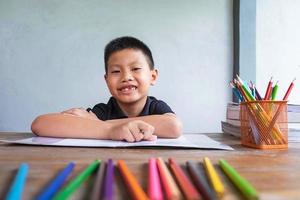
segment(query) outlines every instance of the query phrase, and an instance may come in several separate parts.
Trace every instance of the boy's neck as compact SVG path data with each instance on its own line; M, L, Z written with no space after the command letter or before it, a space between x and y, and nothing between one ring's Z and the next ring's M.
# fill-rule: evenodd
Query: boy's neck
M131 117L135 117L139 116L139 115L142 111L145 105L147 100L147 96L143 97L145 98L139 100L139 101L131 103L122 103L117 101L119 106L124 113L126 115L130 118Z

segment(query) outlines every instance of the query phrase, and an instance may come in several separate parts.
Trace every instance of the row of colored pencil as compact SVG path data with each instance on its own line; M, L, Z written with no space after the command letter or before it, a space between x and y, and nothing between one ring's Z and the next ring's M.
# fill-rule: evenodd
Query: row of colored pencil
M234 80L230 82L230 86L232 87L234 95L242 102L252 101L259 100L276 100L277 95L279 86L278 85L278 81L276 82L274 86L273 85L273 76L268 83L264 97L262 97L253 82L251 80L247 85L237 74ZM287 101L295 82L296 78L294 78L294 79L290 84L282 100Z
M271 78L268 84L264 98L262 98L254 84L252 82L248 86L237 74L237 78L232 82L230 84L233 90L233 93L243 102L245 102L241 104L246 107L249 118L250 130L249 128L250 134L243 134L252 136L253 140L256 145L287 145L286 133L284 135L280 128L276 123L277 120L280 114L283 110L283 106L286 102L291 91L294 86L295 79L292 81L286 93L285 94L282 102L278 101L276 102L267 100L275 100L278 89L278 85L277 82L273 88L272 85L273 83ZM279 106L275 107L275 103L279 103ZM262 101L255 101L257 100L264 100ZM270 104L267 106L263 105Z
M117 160L117 166L125 184L128 189L131 199L138 200L160 200L165 199L169 200L186 199L191 200L202 199L207 200L218 199L224 195L225 189L216 171L209 158L205 157L203 161L203 165L207 175L207 179L201 169L201 166L191 161L186 161L188 175L183 169L173 158L169 158L168 166L161 158L150 158L148 166L148 192L146 193L139 184L137 180L126 164L124 160ZM71 162L62 170L56 176L41 192L36 199L41 200L53 199L58 200L69 198L76 189L90 176L98 169L98 171L93 186L93 190L90 196L90 200L101 199L112 200L116 198L114 195L114 164L111 158L107 162L103 162L96 160L89 165L73 179L68 182L67 180L73 169L75 164ZM220 158L219 163L220 167L232 182L239 189L246 199L258 199L258 194L251 184L237 173L235 169L224 160ZM11 187L6 197L6 200L17 200L22 198L22 193L26 180L29 166L25 163L22 163Z

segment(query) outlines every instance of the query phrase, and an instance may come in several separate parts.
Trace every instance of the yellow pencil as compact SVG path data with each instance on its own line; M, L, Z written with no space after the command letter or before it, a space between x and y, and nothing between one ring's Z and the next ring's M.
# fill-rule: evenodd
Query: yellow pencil
M217 173L213 166L208 157L205 157L203 161L204 168L206 169L207 174L209 178L209 180L212 186L219 197L223 196L224 192L225 191L224 186L221 181L220 178Z

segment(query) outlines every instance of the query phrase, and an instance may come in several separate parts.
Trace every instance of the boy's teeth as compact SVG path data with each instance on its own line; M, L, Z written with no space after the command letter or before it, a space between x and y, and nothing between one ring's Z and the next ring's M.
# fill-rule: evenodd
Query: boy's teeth
M123 88L122 91L124 91L135 90L135 87L134 86L130 86L130 87Z

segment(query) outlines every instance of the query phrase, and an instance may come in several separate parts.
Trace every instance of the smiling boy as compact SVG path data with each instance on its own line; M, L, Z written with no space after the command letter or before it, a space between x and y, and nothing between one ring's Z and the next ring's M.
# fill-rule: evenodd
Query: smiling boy
M62 112L42 115L36 118L33 122L31 126L33 133L42 136L58 137L79 138L109 139L116 140L125 140L129 142L134 142L144 140L154 140L158 137L175 138L180 136L182 130L181 123L169 106L164 102L148 95L150 86L155 84L158 76L158 71L154 67L154 63L150 49L144 43L137 39L132 37L121 37L113 40L106 46L104 58L105 66L105 73L104 77L107 85L112 96L107 104L101 103L96 105L91 109L74 108Z

